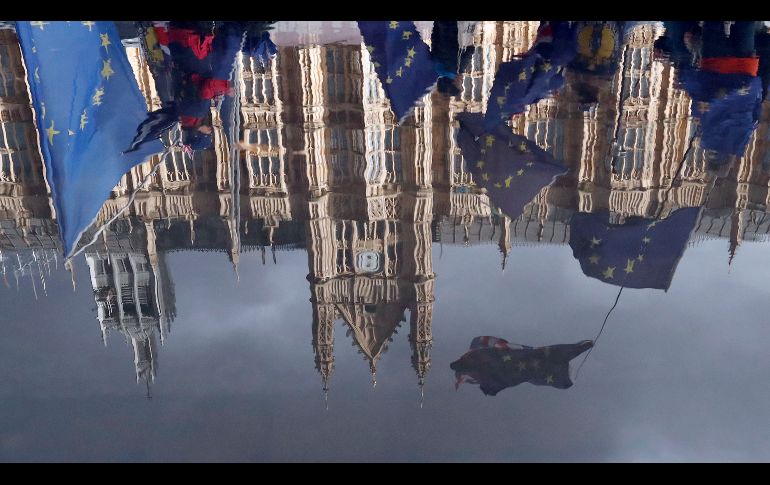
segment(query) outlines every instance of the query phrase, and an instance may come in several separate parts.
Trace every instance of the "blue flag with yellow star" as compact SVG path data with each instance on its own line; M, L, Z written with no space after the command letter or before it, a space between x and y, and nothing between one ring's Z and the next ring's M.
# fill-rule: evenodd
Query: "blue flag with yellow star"
M130 144L147 112L146 103L140 92L114 23L98 21L17 22L17 31L25 61L47 175L66 256L70 255L84 230L91 225L111 190L128 170L152 154L163 150L163 145L158 141L147 143L135 151L127 154L122 153Z
M608 212L604 211L595 213L577 213L573 215L570 224L570 244L575 258L579 260L582 270L585 275L613 285L634 288L668 289L677 265L685 249L686 244L699 216L700 207L677 209L664 220L652 220L639 217L630 218L623 224L608 224Z
M526 137L513 134L510 127L502 123L498 123L493 131L487 131L484 127L484 119L480 113L461 113L456 117L460 125L457 141L469 172L471 173L476 184L487 189L487 193L491 200L504 214L513 219L517 218L522 212L525 205L531 201L541 190L567 169L563 164Z
M413 22L409 21L359 21L358 25L381 84L391 104L391 108L400 122L412 109L416 101L428 92L438 78L427 44L423 41Z
M521 57L499 65L487 104L485 121L487 129L493 129L497 123L510 119L512 115L523 112L528 105L535 103L560 89L563 85L566 68L576 55L574 29L566 22L549 22L540 28L534 47Z
M570 361L592 347L594 341L586 340L573 344L561 344L537 348L509 343L503 339L487 336L473 338L468 352L449 365L455 373L456 379L455 388L464 383L478 384L483 394L494 396L502 390L526 382L536 385L565 389L573 385L569 372Z
M727 155L743 156L752 134L758 123L762 102L762 83L759 77L741 74L726 74L695 69L682 69L679 73L679 81L681 85L693 99L692 114L699 122L699 131L701 138L701 147Z

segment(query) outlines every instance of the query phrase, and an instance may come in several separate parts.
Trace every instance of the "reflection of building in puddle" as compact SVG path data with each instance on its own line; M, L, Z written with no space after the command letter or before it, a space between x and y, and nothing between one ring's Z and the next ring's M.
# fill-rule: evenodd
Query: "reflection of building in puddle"
M94 251L86 251L85 256L88 267L103 341L106 347L108 331L116 331L122 334L134 350L134 361L137 381L143 378L149 385L154 380L158 364L157 355L156 331L162 344L170 332L170 326L176 314L174 290L163 253L159 254L146 244L149 239L143 226L128 228L127 220L123 220L113 225L112 230L105 233L104 247Z
M728 177L711 184L697 138L685 161L681 182L671 183L695 128L687 95L675 85L675 68L652 57L652 43L659 33L653 25L640 25L630 34L615 76L603 78L568 72L566 88L551 98L540 101L512 119L512 128L569 165L571 173L541 191L515 220L499 214L473 179L456 143L457 113L484 111L498 65L527 50L534 38L537 22L477 22L468 35L473 50L456 98L427 93L402 125L397 125L366 49L359 43L281 45L277 57L265 66L248 57L238 58L240 129L238 147L229 147L215 108L211 111L215 145L190 157L181 150L174 151L126 211L86 253L101 330L120 332L134 348L137 377L151 382L157 368L157 340L164 342L176 313L173 284L165 262L166 253L178 251L217 251L237 270L240 252L261 251L263 263L279 260L278 251L306 248L308 257L315 363L327 388L334 364L334 322L342 321L374 373L398 327L409 318L413 363L420 384L429 370L435 275L432 268L432 244L496 244L505 257L518 245L568 244L571 214L608 209L617 221L635 215L666 217L674 208L706 204L691 241L715 237L729 239L732 254L742 241L764 240L770 226L765 210L768 200L768 106L747 150ZM56 222L45 181L18 43L12 33L0 30L0 247L4 264L18 257L34 258L33 251L60 251ZM127 172L98 216L98 225L115 215L158 161L157 157ZM128 55L149 107L160 106L152 77L137 47L128 47ZM578 80L598 88L599 104L585 108L573 86Z

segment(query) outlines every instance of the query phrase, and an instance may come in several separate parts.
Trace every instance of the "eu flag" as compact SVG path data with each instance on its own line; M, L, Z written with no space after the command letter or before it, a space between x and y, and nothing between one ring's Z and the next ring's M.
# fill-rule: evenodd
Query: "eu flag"
M359 21L358 25L378 76L394 113L400 122L411 110L416 101L430 89L438 78L428 47L422 40L413 22L409 21Z
M131 144L137 128L146 116L146 104L139 90L115 26L113 22L73 21L41 22L17 22L17 30L26 66L48 179L51 189L65 254L70 256L82 233L94 220L111 190L128 170L152 154L164 150L160 141L145 144L136 151L126 154L121 153Z
M693 116L700 120L701 147L726 155L743 156L752 134L759 120L762 102L762 83L760 78L745 74L726 74L701 70L681 69L679 77L682 86L693 99L692 108Z
M639 217L630 218L623 224L608 224L608 212L586 213L577 213L573 215L570 224L570 244L575 258L579 260L584 275L615 285L633 288L651 288L667 290L670 285L676 266L684 251L691 232L694 227L699 215L700 208L684 208L675 211L665 219L653 221Z
M565 166L525 137L513 134L510 128L502 123L498 123L493 131L486 131L482 115L477 113L461 113L457 118L460 124L457 141L470 173L477 184L486 188L491 201L509 217L514 219L522 213L524 206L532 200L544 186L549 185L556 176L566 171Z
M503 339L487 336L473 338L468 352L450 364L450 368L455 371L456 387L465 382L479 385L482 392L486 395L495 395L502 390L526 382L536 385L565 389L573 385L569 372L569 365L571 360L593 347L593 341L586 340L573 344L562 344L536 348L512 344Z
M576 55L574 29L566 22L550 22L541 27L534 46L531 50L519 58L500 64L491 90L486 110L485 125L487 129L493 129L496 124L511 118L512 115L523 112L527 106L534 103L558 90L563 86L566 67Z

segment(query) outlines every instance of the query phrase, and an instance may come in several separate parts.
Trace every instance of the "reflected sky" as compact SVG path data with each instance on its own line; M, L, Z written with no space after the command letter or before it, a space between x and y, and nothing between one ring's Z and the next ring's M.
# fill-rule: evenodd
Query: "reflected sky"
M479 334L501 335L536 346L593 337L617 291L579 274L566 247L526 248L513 252L506 273L499 272L499 256L488 247L447 247L435 267L442 283L437 285L434 324L433 368L425 384L425 401L422 410L406 337L401 331L378 370L378 388L371 389L367 365L344 338L336 346L337 365L326 411L318 375L312 364L311 312L305 279L307 259L299 252L282 254L278 266L262 266L257 257L244 257L239 284L220 255L180 254L171 258L180 309L173 335L164 346L152 400L145 399L143 385L133 385L132 352L116 335L104 349L92 311L93 300L88 291L72 292L66 273L57 273L48 297L35 301L24 288L13 305L4 304L6 336L1 345L4 364L2 448L4 460L379 460L391 461L458 460L765 460L768 438L755 424L767 416L768 387L761 385L769 365L761 355L769 343L764 327L766 275L757 275L752 266L770 262L761 245L749 245L728 274L723 244L705 243L689 250L668 293L639 290L627 291L575 385L566 391L523 385L488 398L469 385L454 391L454 375L448 365L466 350L471 339ZM89 286L83 264L76 271L80 288ZM207 282L214 278L221 290L212 295Z
M730 158L727 145L710 145L685 88L673 82L683 60L653 55L655 41L665 36L662 23L631 26L618 50L618 69L606 83L566 62L564 87L549 90L490 131L474 120L473 156L462 142L463 113L485 115L498 66L532 52L543 29L537 22L484 22L458 29L471 29L469 65L457 65L454 95L435 84L400 120L389 109L391 97L360 36L349 43L331 43L358 31L356 23L276 23L271 38L279 48L264 68L240 61L242 79L275 82L272 101L246 89L238 97L243 108L237 150L222 150L223 132L215 132L213 147L189 151L181 145L168 160L154 159L133 169L116 186L67 271L40 157L10 160L0 184L0 252L6 284L0 283L0 461L767 461L770 437L758 424L769 418L767 375L766 289L769 283L764 202L767 197L765 101L744 156ZM595 347L571 360L571 386L517 384L488 396L470 382L457 386L451 367L481 335L535 348L593 340ZM658 231L689 207L694 217L667 250L650 249L647 263L671 277L635 286L629 274L615 281L590 268L589 253L576 249L576 220L594 215L607 233L643 221L658 221ZM505 192L507 172L491 169L515 159L517 171L545 162L547 176L521 177L532 197L522 202ZM656 231L645 230L619 246L601 232L604 247L585 238L583 247L622 259ZM123 203L155 164L163 165L124 216L108 224L93 246L83 246ZM18 39L8 34L0 39L0 59L20 60ZM153 74L136 51L126 48L135 72ZM641 76L652 86L646 95L623 87ZM416 23L422 39L431 38L431 23ZM321 104L302 100L313 93L332 96ZM12 112L18 100L4 96L0 108ZM22 116L18 129L36 131L33 120ZM577 88L598 85L593 102ZM538 66L555 57L539 51ZM240 171L232 172L231 156L238 156ZM640 103L649 113L634 119ZM618 298L598 341L597 333ZM484 36L496 28L508 36ZM13 162L30 169L14 173Z

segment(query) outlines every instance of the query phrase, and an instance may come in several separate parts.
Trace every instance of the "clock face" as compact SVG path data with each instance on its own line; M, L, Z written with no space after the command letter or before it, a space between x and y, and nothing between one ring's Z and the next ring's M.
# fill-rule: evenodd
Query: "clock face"
M373 251L363 251L357 254L357 268L359 272L366 273L373 273L381 271L382 256L381 253Z

